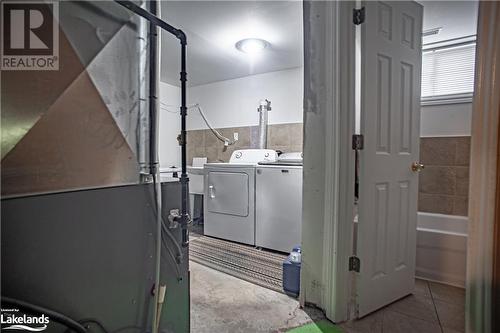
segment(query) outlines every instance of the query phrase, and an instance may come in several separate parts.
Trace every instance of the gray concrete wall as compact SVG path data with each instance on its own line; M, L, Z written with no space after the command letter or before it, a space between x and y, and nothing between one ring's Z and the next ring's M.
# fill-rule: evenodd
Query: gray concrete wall
M111 332L124 327L130 327L123 332L147 332L152 314L153 297L151 291L154 281L155 217L152 185L131 185L125 186L1 200L2 231L1 236L1 295L23 300L61 312L74 319L96 318ZM166 299L162 314L162 332L189 332L189 286L187 248L183 250L184 260L179 268L180 277L167 253L163 249L161 280L167 286ZM180 208L180 183L163 183L162 188L164 219L171 208ZM46 332L64 332L65 328L51 322ZM180 230L174 229L175 237L180 241ZM100 332L99 328L91 324L93 332ZM167 245L175 249L168 240Z

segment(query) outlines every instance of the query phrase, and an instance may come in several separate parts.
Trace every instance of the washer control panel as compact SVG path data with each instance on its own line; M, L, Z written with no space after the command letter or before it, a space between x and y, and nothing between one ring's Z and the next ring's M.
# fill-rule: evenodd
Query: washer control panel
M241 150L235 150L232 154L229 163L241 163L256 164L264 161L269 162L273 162L278 159L278 155L275 150L267 149L243 149Z

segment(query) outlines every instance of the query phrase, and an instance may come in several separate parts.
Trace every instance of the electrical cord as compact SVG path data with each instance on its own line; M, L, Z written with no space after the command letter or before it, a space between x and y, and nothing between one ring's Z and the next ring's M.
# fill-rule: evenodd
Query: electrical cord
M83 325L89 323L93 323L97 325L104 333L115 333L122 332L126 330L138 330L145 331L142 327L134 325L125 326L112 331L107 330L104 325L94 318L88 318L80 320L78 322ZM68 329L63 333L68 333L73 332L69 329ZM87 326L86 329L88 329Z
M162 226L163 230L172 241L176 247L178 255L176 260L179 264L182 263L183 257L182 249L180 245L177 240L166 225L164 220L162 216Z
M197 108L197 109L204 121L207 125L211 131L219 140L223 142L225 146L232 145L234 145L236 141L235 140L231 140L224 136L218 131L211 126L203 112L200 105L198 103L193 105L193 107Z
M163 106L160 106L161 109L165 111L173 114L177 114L179 113L178 111L170 110L167 108Z
M182 274L180 270L180 264L182 263L183 257L182 250L179 244L175 238L165 224L163 217L161 215L161 222L162 232L166 233L168 237L172 240L176 247L178 252L177 256L173 253L171 248L168 245L164 237L162 237L162 244L165 248L171 259L174 265L176 273L176 277L178 281L182 280ZM155 202L158 195L157 190L157 180L153 176L153 190ZM161 190L161 185L160 188Z
M171 251L170 247L169 247L164 239L162 239L162 243L163 245L167 250L174 265L176 273L176 277L178 281L181 281L182 279L182 274L180 270L180 265L176 260L172 252Z
M105 333L116 333L131 329L138 330L142 330L142 327L132 325L119 328L112 332L106 329L104 325L98 320L94 318L85 318L77 321L61 313L44 307L20 300L5 296L1 296L1 302L3 306L6 305L12 306L27 312L43 314L48 316L53 321L67 327L65 333L73 332L84 333L88 333L88 329L83 326L84 324L91 323L95 324Z
M101 330L101 331L105 333L109 333L110 331L107 330L101 322L94 318L85 318L77 321L79 322L77 323L84 325L89 323L93 323L97 325ZM73 331L69 328L63 333L69 333ZM84 326L84 328L88 329L89 328Z
M211 126L202 109L199 103L198 103L188 106L188 109L191 109L196 108L200 114L202 118L208 127L217 139L224 143L225 146L233 145L235 144L237 140L232 140L224 136L217 130ZM160 107L161 109L171 113L178 113L177 111L169 110L168 107L174 107L173 105L169 105L160 101L161 106Z
M121 332L127 330L132 330L130 329L137 330L146 331L142 328L144 327L136 326L131 325L133 326L126 326L118 329L112 332L112 333L116 333Z
M177 253L173 253L173 251L167 242L166 238L162 237L162 243L170 258L175 266L176 277L178 281L182 280L182 274L180 270L180 265L183 261L184 257L181 246L175 237L166 225L165 220L162 215L162 233L165 233L175 246ZM148 200L155 200L156 203L156 183L153 179L153 194L152 198L148 196ZM150 204L154 207L156 204L150 201ZM156 210L154 210L155 217L157 213Z

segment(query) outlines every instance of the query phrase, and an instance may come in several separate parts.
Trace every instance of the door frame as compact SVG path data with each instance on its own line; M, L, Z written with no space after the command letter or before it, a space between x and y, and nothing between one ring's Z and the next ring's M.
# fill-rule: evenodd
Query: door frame
M324 43L324 48L314 51L327 53L331 56L318 57L325 72L332 74L323 79L325 91L323 95L318 94L327 109L325 113L325 124L326 128L324 141L320 143L325 145L324 154L324 196L322 216L322 263L321 278L323 292L320 299L308 296L324 309L327 318L335 322L341 322L357 317L356 282L357 273L349 271L349 259L353 254L353 240L355 207L354 202L354 180L355 154L352 148L352 136L355 132L355 113L357 100L355 83L356 75L356 39L356 27L353 23L353 9L359 7L359 1L342 1L323 6L321 13L322 19L315 22L307 22L309 18L305 16L305 24L309 23L322 32L318 25L323 24L326 32L334 31L331 35L317 37L313 36L313 40ZM304 146L305 158L308 158L308 143L307 117L305 114L304 125L304 136L306 141ZM306 288L301 286L301 302L306 303L309 298L303 295ZM305 73L305 88L309 83L311 74ZM307 256L308 248L306 243L303 249ZM305 112L307 109L307 92L306 88ZM311 277L303 274L303 278L311 280ZM304 221L311 217L304 215ZM318 106L324 106L316 100ZM318 281L306 281L313 284ZM303 224L303 230L308 226ZM308 54L306 49L306 60Z
M345 185L355 176L350 174L354 163L349 146L344 143L353 132L354 120L347 114L354 114L354 86L350 79L354 78L354 71L349 59L354 59L354 45L349 45L348 40L353 40L351 16L355 1L333 2L329 11L323 12L329 28L335 27L338 31L330 39L320 40L331 53L331 67L341 69L326 79L327 83L334 85L333 94L321 96L327 99L331 110L327 123L335 132L329 134L321 144L325 144L331 149L326 149L324 166L326 171L324 212L317 215L322 217L323 232L322 283L324 287L323 298L315 303L324 309L327 317L335 322L341 322L350 318L349 303L354 287L348 267L348 261L352 248L352 211L341 208L353 208L348 202L341 205L342 198L350 197L352 189ZM491 317L491 288L479 293L472 291L479 280L487 287L491 284L491 274L493 259L490 255L488 259L475 266L468 265L466 292L467 296L466 321L466 331L473 331L479 327L490 326L494 318ZM485 250L492 248L493 234L477 228L473 213L478 203L471 201L469 205L470 219L468 252L469 264L478 252L484 254ZM482 129L492 123L485 121L480 123L481 117L490 117L498 119L500 111L493 108L480 110L478 91L491 88L485 83L486 87L480 88L477 81L480 75L476 74L473 118L477 118L477 131L471 135L478 142L477 152L479 157L481 148L485 150L491 141L481 144L479 135L484 139L486 131L481 135ZM474 177L471 173L471 182L470 199L475 194L488 192L491 199L493 185L478 178L478 183L474 184ZM479 23L487 26L486 12L492 13L491 9L481 8L487 5L498 6L495 2L481 2ZM484 51L480 48L495 48L490 44L495 42L493 38L487 41L485 36L484 44L478 39L477 57ZM304 295L304 283L316 281L303 281L311 278L302 274L301 293L301 303L308 303L308 295ZM481 305L481 309L487 309L487 314L478 315L471 305ZM490 221L490 226L495 222L498 229L500 213L496 210L497 215ZM307 22L312 18L304 16L304 24L317 25L324 22ZM492 129L491 136L498 139L500 128ZM308 140L306 118L304 114L304 139ZM304 147L305 165L308 158L307 143ZM312 6L313 0L305 0L304 6ZM344 83L348 89L339 90L339 83ZM310 84L309 77L305 74L304 85ZM471 156L474 157L474 142L472 142ZM483 161L472 162L479 168ZM303 252L307 254L308 246L303 246ZM339 50L339 45L345 46L344 50ZM303 228L308 227L304 219ZM304 104L305 114L307 109L305 100ZM328 204L333 202L332 207L328 208ZM495 194L499 197L500 189ZM494 164L497 172L498 164ZM346 131L352 131L347 136ZM341 139L344 144L338 144ZM349 20L342 20L342 16ZM334 97L337 103L332 102ZM343 134L338 133L343 129ZM489 208L495 209L495 205Z
M332 47L335 54L333 65L333 83L333 112L325 114L327 127L335 130L326 132L325 205L325 225L324 254L332 254L332 258L327 255L323 256L325 286L328 286L325 295L325 308L327 316L337 322L352 319L351 305L354 277L349 270L349 258L352 254L354 210L354 179L355 157L352 147L352 136L354 132L355 102L355 27L352 18L355 1L341 1L336 3L332 13L336 31Z
M498 199L500 191L498 180L499 157L500 111L500 70L495 73L492 69L500 63L500 28L497 23L500 13L500 2L479 2L479 10L476 53L476 66L472 117L471 160L469 198L469 228L468 233L467 256L466 301L466 332L492 332L494 328L498 328L498 319L494 316L499 309L495 306L494 297L499 295L498 288L498 281L493 279L499 275L499 260L494 251L499 249L498 240L498 230L499 222ZM495 244L495 230L497 237Z
M311 37L311 41L305 40L304 79L304 177L303 208L308 204L309 210L303 209L303 263L301 289L301 303L314 303L324 310L327 318L335 322L341 322L349 319L353 276L349 269L349 258L352 254L354 207L354 152L351 146L352 136L354 132L355 26L352 20L356 1L317 2L313 0L306 0L304 4L304 14L305 38ZM325 137L319 137L308 131L317 131L315 126L325 126ZM323 177L320 182L315 183L316 188L307 188L312 177ZM308 257L310 253L323 254L319 263ZM313 192L324 192L324 196L312 206L311 201L320 199ZM318 48L311 51L307 49L311 44ZM314 228L316 232L309 234L307 228ZM321 241L313 238L313 234L322 237ZM323 244L321 249L316 248L318 243ZM315 288L320 292L309 292ZM324 168L324 173L317 170ZM312 165L319 161L320 165Z

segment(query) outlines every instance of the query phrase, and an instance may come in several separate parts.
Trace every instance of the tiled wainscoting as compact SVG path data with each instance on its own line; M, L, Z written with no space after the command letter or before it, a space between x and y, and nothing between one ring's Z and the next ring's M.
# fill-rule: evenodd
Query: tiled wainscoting
M420 173L419 182L419 194L418 211L425 212L466 216L468 207L469 168L470 158L470 137L429 137L421 138L420 149L420 162L425 165L425 169Z
M421 138L420 151L420 161L425 165L425 169L420 173L418 210L424 212L467 216L469 176L470 144L470 137L465 137L429 137ZM238 133L239 140L234 145L224 148L224 144L215 137L209 129L188 131L188 144L187 148L188 164L191 164L193 157L207 157L209 162L228 162L232 152L236 149L258 148L258 126L247 126L245 127L224 128L218 129L228 139L233 139L233 134ZM295 152L302 151L303 131L302 123L268 125L268 148L289 152Z
M191 164L193 157L207 157L208 162L228 162L232 152L237 149L258 148L258 136L259 130L258 126L248 126L246 127L222 128L217 130L224 136L232 140L234 133L238 133L238 140L234 145L224 148L223 142L219 141L209 129L199 130L190 130L187 134L187 152L188 164ZM288 124L281 124L269 125L268 130L268 148L278 150L285 152L302 152L303 128L302 123L290 123Z

